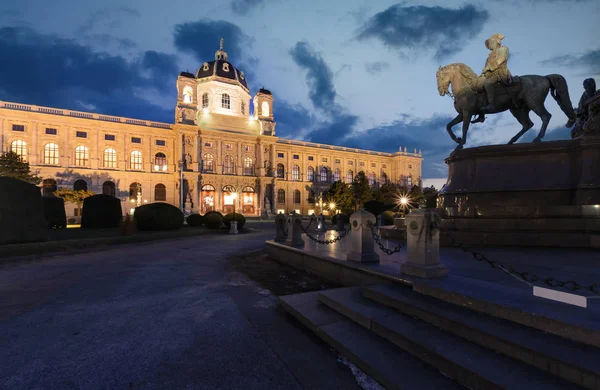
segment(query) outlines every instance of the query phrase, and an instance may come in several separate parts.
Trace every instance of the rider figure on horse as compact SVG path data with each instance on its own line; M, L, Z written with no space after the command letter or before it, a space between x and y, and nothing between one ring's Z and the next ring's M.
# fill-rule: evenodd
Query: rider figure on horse
M494 111L494 83L501 82L508 84L512 81L512 76L507 66L509 52L507 46L501 46L501 42L505 37L501 34L494 34L485 41L486 48L491 50L482 73L477 80L477 90L485 90L489 104L481 108L482 113L490 113Z

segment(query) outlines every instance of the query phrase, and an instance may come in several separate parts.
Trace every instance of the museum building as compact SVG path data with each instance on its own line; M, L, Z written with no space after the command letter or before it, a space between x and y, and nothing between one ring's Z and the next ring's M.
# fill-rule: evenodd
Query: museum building
M41 188L43 195L49 195L58 188L84 189L121 198L123 213L130 213L136 206L151 202L167 202L182 208L188 213L215 210L226 214L234 209L248 216L269 216L275 213L296 211L303 214L320 213L319 195L338 179L350 183L358 171L364 171L372 187L388 181L408 186L421 183L422 151L407 152L406 147L395 154L285 139L276 137L272 92L261 88L252 99L244 73L230 62L222 43L213 60L202 64L195 73L181 72L177 79L177 99L174 124L0 101L0 144L3 152L14 151L30 164L32 172L43 178ZM75 205L67 205L67 215L77 217Z

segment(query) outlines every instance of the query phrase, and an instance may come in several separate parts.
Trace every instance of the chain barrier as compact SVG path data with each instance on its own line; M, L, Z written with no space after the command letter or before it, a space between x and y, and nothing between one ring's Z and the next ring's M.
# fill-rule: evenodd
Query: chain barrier
M377 227L372 223L368 221L368 226L371 230L372 237L377 245L379 246L380 250L388 255L391 255L398 252L406 246L406 230L400 243L392 249L387 249L383 243L382 243L380 235L377 232Z
M448 232L444 232L451 241L451 246L459 248L464 252L469 253L479 262L486 262L493 268L497 268L510 275L517 278L530 283L541 282L550 287L555 287L564 288L571 291L586 290L600 296L600 284L582 285L575 281L562 281L552 277L542 278L531 272L520 272L509 266L504 265L498 261L488 259L484 254L457 242Z
M309 223L306 228L301 225L300 225L303 232L308 238L317 243L327 245L332 244L339 241L348 235L351 231L351 225L347 230L342 233L338 233L338 234L335 238L327 240L322 240L318 238L311 235L308 231L310 226L314 220L312 217Z

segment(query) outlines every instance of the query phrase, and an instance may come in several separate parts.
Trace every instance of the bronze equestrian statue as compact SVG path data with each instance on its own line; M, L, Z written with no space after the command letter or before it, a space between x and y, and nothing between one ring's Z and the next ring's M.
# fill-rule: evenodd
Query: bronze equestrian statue
M533 110L542 120L542 125L539 133L532 142L537 143L544 137L551 115L545 108L544 103L549 91L569 120L574 121L576 117L569 95L567 83L563 76L554 74L544 76L536 75L513 77L507 67L508 53L508 48L501 46L502 34L495 34L486 41L486 47L492 51L489 55L482 73L479 78L468 65L460 63L454 63L439 68L436 75L438 92L442 96L447 94L454 98L454 106L458 114L452 121L447 124L446 129L452 139L458 143L457 150L462 149L466 141L470 123L484 122L485 114L502 112L509 110L522 126L521 130L510 140L509 145L515 142L534 125L529 117L529 112ZM463 122L462 137L456 137L451 128L459 122ZM469 122L474 115L478 115L478 119Z

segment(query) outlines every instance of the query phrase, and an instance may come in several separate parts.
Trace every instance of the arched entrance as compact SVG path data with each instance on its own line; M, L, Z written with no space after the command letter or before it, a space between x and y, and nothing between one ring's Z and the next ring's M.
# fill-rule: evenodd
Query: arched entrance
M231 186L232 185L227 185L222 188L222 203L223 201L222 209L224 214L232 213L233 211L234 201L238 200L237 199L237 195L235 187ZM240 211L235 211L238 212Z
M249 186L245 186L242 191L242 214L255 214L255 189Z
M210 211L215 211L215 189L211 184L207 184L202 186L201 193L201 208L203 214Z

